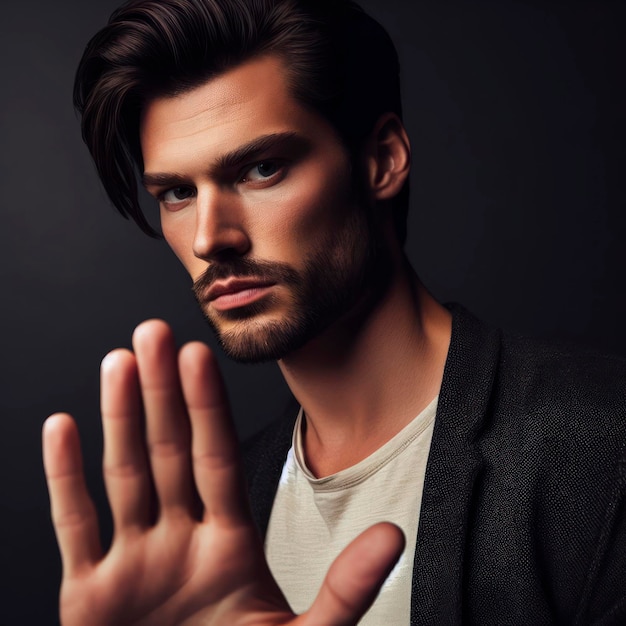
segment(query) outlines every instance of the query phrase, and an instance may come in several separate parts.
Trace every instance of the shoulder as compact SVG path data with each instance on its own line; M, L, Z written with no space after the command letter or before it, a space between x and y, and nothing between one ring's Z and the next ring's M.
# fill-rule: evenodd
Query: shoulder
M504 593L519 588L520 580L526 583L530 607L546 594L563 621L574 621L574 615L582 616L578 623L591 623L599 615L607 614L618 598L625 602L619 581L626 573L626 525L623 513L626 499L626 359L519 336L490 328L462 310L454 312L457 337L449 358L448 381L441 394L445 401L437 419L447 448L434 441L432 451L441 465L451 456L450 445L458 440L459 458L472 461L471 548L469 558L473 565L470 583L477 598L490 590L496 572ZM542 582L550 581L547 592Z
M576 397L585 392L594 396L608 393L609 398L617 392L622 394L626 389L626 359L618 356L601 354L593 351L570 345L547 342L508 333L502 333L500 368L506 374L515 377L525 390L536 388L557 393L561 390L576 391Z
M505 418L509 424L520 423L529 428L536 427L549 429L626 429L626 358L601 354L573 346L539 340L495 329L485 325L459 306L453 306L454 326L452 343L449 356L449 380L464 388L473 383L472 394L476 394L476 386L484 396L484 405L489 404L490 414ZM461 389L460 397L469 393L469 389Z
M528 513L527 527L542 529L542 541L562 546L568 542L582 549L575 539L597 537L626 494L626 359L604 355L586 350L496 331L491 342L489 366L479 366L490 371L490 384L472 435L474 448L480 461L482 494L499 508L510 507L511 518L524 510ZM579 520L582 513L586 523L584 530ZM465 389L464 394L476 394L475 390ZM551 532L560 535L549 538Z
M587 442L605 446L613 439L615 445L621 448L626 436L626 359L615 356L604 355L585 350L503 333L494 388L494 397L501 412L510 417L517 416L529 430L538 429L558 433L561 439L571 436L577 439L585 438Z
M453 310L455 328L438 413L440 446L432 446L438 460L450 457L452 449L469 451L480 467L481 493L498 507L504 507L506 501L513 511L525 507L535 518L531 525L538 528L537 516L560 516L560 523L548 525L553 528L581 528L577 521L582 510L586 512L587 522L597 530L603 523L603 512L624 498L626 481L626 360L506 333L486 326L462 309ZM459 451L458 464L466 457Z
M616 489L621 490L626 476L626 360L619 358L503 333L490 407L483 425L483 435L479 445L486 457L508 468L503 473L512 479L521 467L530 481L537 505L544 501L553 510L555 503L563 499L562 508L574 514L572 507L585 505L605 508L616 496Z

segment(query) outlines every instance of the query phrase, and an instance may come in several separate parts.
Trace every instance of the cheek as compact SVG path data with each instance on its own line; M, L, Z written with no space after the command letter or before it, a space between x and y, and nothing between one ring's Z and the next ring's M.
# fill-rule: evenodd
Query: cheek
M259 232L264 232L268 239L280 245L289 246L295 243L312 242L318 239L320 234L334 231L341 226L354 208L344 179L338 180L336 176L298 176L295 181L276 190L267 208L256 222Z
M185 228L185 224L180 220L173 219L169 216L161 220L161 224L163 235L169 247L183 265L192 278L195 279L203 270L202 263L193 253L193 232Z
M171 249L180 260L184 262L183 253L184 255L184 238L180 228L175 228L171 221L168 217L164 216L162 211L161 216L161 228L164 238Z

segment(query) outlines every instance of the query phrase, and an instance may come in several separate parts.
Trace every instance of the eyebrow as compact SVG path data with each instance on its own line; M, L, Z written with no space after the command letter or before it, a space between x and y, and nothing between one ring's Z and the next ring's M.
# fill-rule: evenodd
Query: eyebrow
M274 133L261 136L233 150L218 157L209 169L213 173L230 170L261 157L262 154L270 150L283 149L288 149L297 156L302 154L310 148L310 141L294 132L286 132L282 133ZM183 175L176 173L143 173L142 178L143 187L158 186L173 186L188 183L188 179Z

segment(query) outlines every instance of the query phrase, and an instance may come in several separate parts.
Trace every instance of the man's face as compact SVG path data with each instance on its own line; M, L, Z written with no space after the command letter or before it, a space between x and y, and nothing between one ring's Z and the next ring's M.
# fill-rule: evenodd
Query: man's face
M283 66L277 58L269 56L250 61L180 96L157 98L145 108L141 128L141 143L144 162L144 185L159 200L163 235L192 277L198 301L228 355L243 362L281 358L299 348L353 308L360 299L375 264L365 209L356 206L349 156L332 128L323 118L300 105L289 93Z

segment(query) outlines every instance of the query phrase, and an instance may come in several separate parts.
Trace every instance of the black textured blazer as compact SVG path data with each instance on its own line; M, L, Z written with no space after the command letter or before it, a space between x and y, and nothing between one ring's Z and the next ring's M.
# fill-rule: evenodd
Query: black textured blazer
M581 355L489 328L461 308L453 305L453 332L440 395L431 449L426 471L413 573L411 624L475 624L479 625L604 624L626 625L626 360L587 354ZM265 535L280 474L288 451L298 405L291 406L287 417L268 427L243 446L252 511L260 532Z

